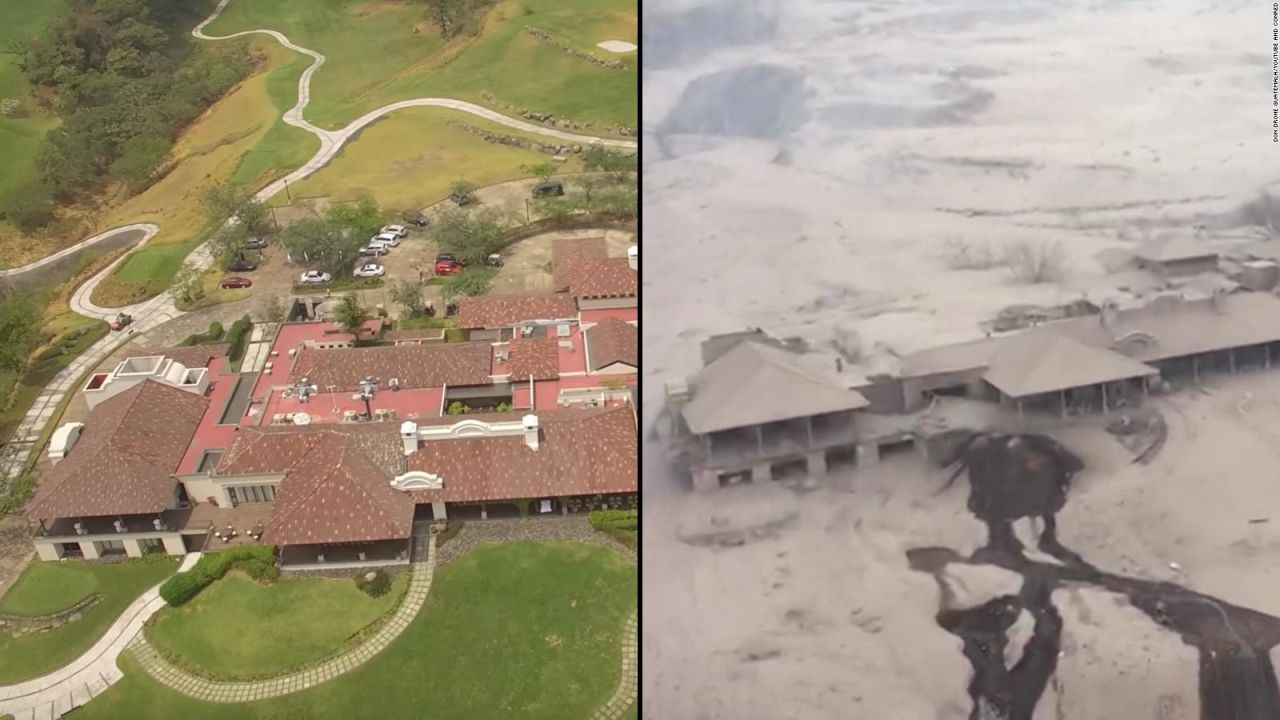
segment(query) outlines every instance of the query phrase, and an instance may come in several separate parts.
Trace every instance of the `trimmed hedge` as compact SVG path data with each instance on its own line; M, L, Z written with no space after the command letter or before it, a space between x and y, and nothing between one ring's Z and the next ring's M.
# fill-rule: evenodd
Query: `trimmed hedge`
M247 346L247 342L252 323L248 315L246 314L234 322L227 333L226 340L230 345L229 356L232 362L239 362L242 358Z
M267 583L274 582L279 576L279 570L275 565L275 550L273 546L245 545L215 553L203 555L191 569L184 573L175 574L160 587L159 593L168 605L176 607L187 603L206 587L222 577L231 569L240 569L258 582Z
M201 345L216 342L222 338L224 331L223 327L220 322L215 321L210 323L209 327L205 333L193 334L179 342L177 346L182 347Z
M611 529L633 531L638 530L638 510L597 510L589 513L590 525L599 530Z

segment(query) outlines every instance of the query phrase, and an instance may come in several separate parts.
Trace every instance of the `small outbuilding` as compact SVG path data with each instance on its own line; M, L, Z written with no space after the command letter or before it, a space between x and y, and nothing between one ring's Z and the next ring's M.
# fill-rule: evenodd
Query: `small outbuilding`
M1218 271L1219 253L1197 238L1179 235L1161 237L1141 245L1135 253L1139 266L1165 277L1185 276Z

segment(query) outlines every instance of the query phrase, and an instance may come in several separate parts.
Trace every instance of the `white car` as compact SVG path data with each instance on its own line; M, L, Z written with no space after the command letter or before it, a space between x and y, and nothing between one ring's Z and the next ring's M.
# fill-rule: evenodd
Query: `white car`
M375 277L382 277L385 273L385 269L382 265L374 263L370 263L357 267L354 271L353 276L358 277L368 278Z
M371 238L369 245L380 244L392 247L397 247L400 243L399 237L393 233L383 232Z
M300 284L322 284L330 282L332 278L329 273L318 271L307 271L302 274L299 280Z
M398 238L403 238L407 236L408 231L406 227L402 225L394 224L396 225L389 225L382 228L379 232L380 235L385 234L390 234L395 236Z
M384 244L378 243L373 243L363 248L361 248L358 254L362 257L379 257L388 254L389 250Z

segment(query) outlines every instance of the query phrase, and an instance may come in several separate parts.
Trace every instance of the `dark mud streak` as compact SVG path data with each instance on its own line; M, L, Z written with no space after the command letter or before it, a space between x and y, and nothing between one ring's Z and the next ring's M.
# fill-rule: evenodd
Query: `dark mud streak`
M1073 583L1090 585L1126 596L1134 607L1199 651L1199 691L1202 720L1275 720L1280 717L1280 689L1268 651L1280 642L1280 618L1227 603L1173 583L1142 580L1102 571L1062 544L1057 537L1056 512L1063 507L1071 478L1083 467L1080 460L1056 442L1044 436L982 434L960 447L956 460L960 472L968 472L971 490L968 507L988 528L988 544L966 559L946 548L921 548L907 552L911 567L934 574L945 597L948 591L939 574L951 562L992 565L1020 574L1024 581L1018 596L1004 596L967 610L943 609L936 618L940 626L964 640L964 653L975 671L969 690L974 703L970 719L981 718L982 706L992 707L1009 720L1032 720L1036 705L1055 672L1063 621L1050 599L1053 590ZM1025 516L1040 517L1044 524L1038 547L1063 565L1029 560L1012 530L1012 520ZM1023 609L1035 619L1035 630L1016 666L1006 669L1003 656L1008 630Z

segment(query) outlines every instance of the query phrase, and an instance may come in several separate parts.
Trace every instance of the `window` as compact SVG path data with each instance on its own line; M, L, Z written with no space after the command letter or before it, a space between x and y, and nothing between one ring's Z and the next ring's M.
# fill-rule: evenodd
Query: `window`
M255 485L253 486L231 486L229 491L234 505L271 502L275 502L275 485Z

